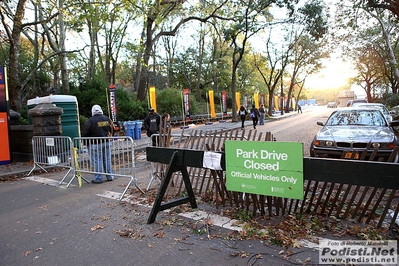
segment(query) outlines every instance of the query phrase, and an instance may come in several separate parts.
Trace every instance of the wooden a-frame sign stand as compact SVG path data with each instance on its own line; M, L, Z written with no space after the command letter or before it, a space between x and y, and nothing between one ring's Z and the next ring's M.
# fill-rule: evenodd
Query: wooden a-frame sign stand
M161 186L147 222L149 224L154 223L157 213L160 211L174 207L185 203L190 202L192 208L196 210L197 205L187 169L186 167L190 165L185 165L185 164L183 159L189 157L197 161L201 158L198 157L203 156L200 151L192 151L172 149L159 148L151 147L147 147L146 153L147 155L147 161L156 162L166 163L165 160L166 158L170 158L169 165L164 178L162 181ZM171 180L173 172L180 171L187 191L187 196L166 203L162 203L162 201L168 186ZM191 153L195 152L190 156L184 153Z

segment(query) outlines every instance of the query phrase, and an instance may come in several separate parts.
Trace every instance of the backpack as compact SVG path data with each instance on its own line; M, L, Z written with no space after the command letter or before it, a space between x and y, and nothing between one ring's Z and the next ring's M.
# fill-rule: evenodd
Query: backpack
M242 112L241 110L239 114L242 116L246 115L246 111L244 110L242 110Z
M250 116L251 118L255 118L255 116L256 116L254 111L252 111Z

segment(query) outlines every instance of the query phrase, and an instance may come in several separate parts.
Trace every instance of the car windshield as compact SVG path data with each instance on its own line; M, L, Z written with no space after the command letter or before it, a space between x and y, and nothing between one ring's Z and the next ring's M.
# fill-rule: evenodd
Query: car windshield
M331 114L326 123L326 126L338 126L349 125L370 126L387 126L386 120L380 111L371 109L367 110L362 109L358 110L340 110L335 112Z

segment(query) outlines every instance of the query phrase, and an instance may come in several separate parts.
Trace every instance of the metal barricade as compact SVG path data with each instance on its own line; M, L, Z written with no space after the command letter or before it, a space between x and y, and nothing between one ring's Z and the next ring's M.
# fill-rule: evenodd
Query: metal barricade
M69 183L68 186L78 174L87 173L96 175L103 175L107 176L107 179L112 179L115 177L126 177L130 179L121 196L120 200L122 199L130 186L133 183L140 192L145 193L139 188L135 173L134 143L132 137L122 136L117 136L113 137L81 137L73 139L74 148L77 155L75 168L76 173ZM96 160L96 154L98 155ZM95 162L97 159L97 165Z
M68 175L71 172L75 175L73 170L74 164L72 149L73 147L72 141L70 137L62 136L34 136L32 139L32 144L34 164L32 170L28 173L28 177L37 167L46 172L48 171L42 166L48 166L66 168L69 170L67 172L63 177L59 184L61 185L64 181Z

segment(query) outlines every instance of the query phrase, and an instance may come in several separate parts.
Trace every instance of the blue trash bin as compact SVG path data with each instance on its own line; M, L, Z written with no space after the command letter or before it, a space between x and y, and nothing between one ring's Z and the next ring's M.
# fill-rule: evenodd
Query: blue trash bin
M134 134L135 136L134 132L135 128L135 122L131 121L128 121L124 123L125 131L125 135L131 137L133 139L135 139L134 136L135 138Z
M141 121L135 121L134 135L135 139L141 139L141 135L142 123Z

